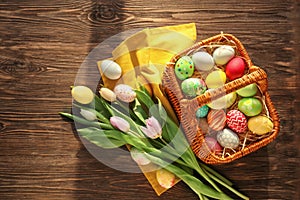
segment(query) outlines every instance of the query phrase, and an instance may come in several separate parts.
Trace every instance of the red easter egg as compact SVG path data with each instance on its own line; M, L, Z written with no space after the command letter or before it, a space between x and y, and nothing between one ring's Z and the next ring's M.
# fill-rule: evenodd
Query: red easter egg
M231 59L226 66L225 71L227 77L231 80L233 80L242 77L244 74L244 72L246 65L243 59L239 57L234 57L236 58Z
M229 128L238 133L242 133L242 132L246 131L247 127L247 120L244 114L241 112L237 110L231 110L226 114L227 121L226 121Z

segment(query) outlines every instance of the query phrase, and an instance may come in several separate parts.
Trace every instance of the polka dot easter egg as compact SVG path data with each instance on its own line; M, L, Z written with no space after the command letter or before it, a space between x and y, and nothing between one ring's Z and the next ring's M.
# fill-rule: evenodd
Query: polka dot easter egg
M210 108L206 105L205 105L201 107L196 110L196 117L199 118L203 118L207 116L209 109Z
M194 72L194 64L192 60L189 56L184 56L179 59L178 60L175 65L175 73L178 79L183 80L184 80L192 76Z
M122 84L117 85L114 89L114 92L117 98L122 101L125 102L129 103L134 101L136 97L136 94L134 90L133 92L133 89L128 85Z
M217 135L217 140L222 147L227 148L235 149L236 148L239 146L239 138L236 133L235 134L232 130L225 128L224 130Z

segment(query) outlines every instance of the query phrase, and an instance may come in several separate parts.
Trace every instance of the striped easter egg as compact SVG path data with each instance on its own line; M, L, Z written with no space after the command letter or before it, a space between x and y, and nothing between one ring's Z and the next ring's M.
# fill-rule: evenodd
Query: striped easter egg
M207 117L207 121L210 128L216 131L220 131L221 130L225 127L226 123L226 114L224 110L216 110L212 109L208 114Z

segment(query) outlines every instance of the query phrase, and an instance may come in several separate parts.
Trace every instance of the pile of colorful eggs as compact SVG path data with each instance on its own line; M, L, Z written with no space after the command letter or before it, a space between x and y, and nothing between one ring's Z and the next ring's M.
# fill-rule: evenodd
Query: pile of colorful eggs
M223 152L223 157L226 149L230 149L234 151L244 148L247 143L247 136L259 138L272 132L273 128L273 121L267 116L268 111L264 104L263 98L257 85L254 83L236 91L214 100L195 111L195 115L199 122L199 126L205 134L205 142L212 152L218 153ZM175 74L181 87L182 92L187 99L196 97L204 93L208 90L221 87L226 83L241 77L247 73L247 66L243 58L236 54L235 46L224 45L220 45L212 50L206 51L206 48L202 48L202 51L195 52L191 55L187 55L179 58L175 64Z

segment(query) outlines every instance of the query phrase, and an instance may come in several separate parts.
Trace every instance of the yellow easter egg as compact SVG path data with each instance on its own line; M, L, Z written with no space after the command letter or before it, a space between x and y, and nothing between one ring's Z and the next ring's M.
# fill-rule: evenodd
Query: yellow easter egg
M226 76L225 72L224 72L220 70L215 70L217 71L214 71L209 74L208 75L205 80L205 82L208 88L216 88L220 87L224 85L226 81Z
M220 110L218 109L222 109L230 107L235 102L237 97L236 92L231 92L233 93L230 93L220 98L216 99L212 99L210 103L207 104L210 108Z
M85 86L74 86L71 91L72 97L79 103L84 104L88 104L92 102L94 98L94 94L91 89Z
M268 117L264 116L257 116L250 118L248 121L248 129L254 133L258 135L263 135L272 131L274 126L273 123Z
M156 171L156 177L158 182L161 187L166 188L170 188L175 184L176 178L174 174L164 169L160 169Z

